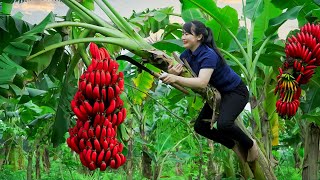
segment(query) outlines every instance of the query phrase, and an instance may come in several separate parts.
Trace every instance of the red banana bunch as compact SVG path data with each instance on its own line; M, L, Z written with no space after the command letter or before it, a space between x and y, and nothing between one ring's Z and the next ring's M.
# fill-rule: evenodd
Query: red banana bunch
M124 76L123 72L117 73L119 64L114 60L112 60L107 50L103 48L99 49L97 45L93 43L90 43L90 50L92 57L92 61L86 71L81 75L78 86L78 90L71 102L71 108L77 118L76 125L68 130L70 137L67 138L67 143L69 147L79 155L82 164L92 170L94 170L99 167L102 172L109 166L114 169L116 169L125 163L126 157L122 154L123 148L123 144L117 140L116 135L118 126L123 123L126 117L126 110L123 101L120 96L124 89Z
M278 83L275 89L275 94L279 92L280 98L276 104L278 114L283 118L290 118L295 115L297 111L300 104L299 97L300 99L301 91L300 85L308 83L315 72L315 68L320 65L320 25L317 25L308 23L300 28L300 32L288 38L285 47L286 59L283 64L283 66L279 68Z

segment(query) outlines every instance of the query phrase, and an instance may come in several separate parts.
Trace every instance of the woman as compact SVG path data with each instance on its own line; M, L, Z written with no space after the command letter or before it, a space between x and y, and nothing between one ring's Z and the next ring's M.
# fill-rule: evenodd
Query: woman
M210 129L210 122L202 121L205 119L211 119L213 111L210 107L208 103L205 104L198 117L195 123L194 128L197 133L212 140L220 143L230 149L234 150L242 160L246 160L251 162L257 159L258 153L256 141L250 138L234 123L239 114L242 112L248 101L249 95L247 88L238 75L226 64L225 60L217 48L214 41L211 29L207 27L199 21L192 21L184 24L183 29L182 41L186 49L180 56L181 59L186 59L192 69L198 76L194 78L187 78L178 76L182 71L183 65L179 64L174 66L169 66L168 70L168 74L162 76L161 78L164 83L176 83L189 88L205 88L209 83L217 89L221 94L221 98L219 115L217 119L217 128ZM236 143L239 143L241 149L247 150L247 157L241 152Z

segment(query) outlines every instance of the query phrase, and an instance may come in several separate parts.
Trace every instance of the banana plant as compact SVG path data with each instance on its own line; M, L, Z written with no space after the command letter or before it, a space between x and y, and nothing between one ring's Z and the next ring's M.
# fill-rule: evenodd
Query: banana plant
M64 0L62 1L81 17L80 18L87 23L77 22L66 22L50 24L46 28L54 28L66 26L76 26L86 28L92 30L105 36L106 37L84 38L73 39L65 41L48 46L43 50L41 50L34 54L27 57L27 62L46 52L67 45L79 43L94 42L116 44L128 50L153 64L159 69L166 70L168 65L172 60L165 53L157 51L154 47L145 41L132 27L125 19L121 17L111 5L105 0L95 0L96 4L101 8L114 24L114 26L108 23L75 0ZM199 2L191 0L189 1L182 1L182 3L187 2L193 6L198 8L210 16L213 20L217 21L220 27L229 34L238 46L238 47L246 66L233 55L225 50L221 49L225 54L239 66L249 86L252 93L252 99L258 97L255 81L256 66L260 55L264 50L266 45L269 41L275 32L287 19L294 18L296 14L301 8L300 6L283 14L269 23L269 29L266 30L266 37L258 49L257 54L253 54L253 31L250 32L250 36L247 36L247 52L231 30L222 23L221 19L226 19L222 12L227 12L229 8L222 10L217 9L215 3L211 1L203 1ZM248 1L247 4L251 13L248 17L250 17L252 21L252 31L254 26L254 21L261 11L263 3L260 0L257 7L253 1ZM259 119L259 112L253 106L253 113L255 121L258 125L257 127L260 128ZM232 41L229 39L221 38L226 41ZM232 24L229 19L227 19L228 24ZM232 27L234 32L237 28ZM272 177L272 172L268 174Z
M60 28L72 26L73 27L84 28L89 31L94 31L97 35L94 37L89 37L83 36L50 45L27 57L26 60L28 62L33 61L43 54L64 46L69 45L93 42L112 44L116 45L129 50L140 57L139 59L157 60L154 63L162 68L166 67L170 59L166 58L165 53L161 52L161 55L155 54L158 56L165 56L157 59L153 58L154 54L159 52L152 46L141 37L138 32L134 31L131 25L113 9L107 1L97 0L96 2L99 6L110 18L114 24L110 24L105 21L83 5L73 0L71 1L64 1L64 3L70 7L77 15L81 20L80 22L66 21L58 23L51 23L44 28L48 31L53 28ZM53 136L55 147L60 141L56 139L61 139L62 135L66 130L68 125L65 123L65 119L68 119L66 115L65 109L63 106L59 106L54 127L61 127L54 130ZM71 65L68 69L67 75L63 84L68 85L66 81L71 74L69 71L72 72L79 59L75 55L71 62ZM83 62L88 66L90 62L88 60L82 47L79 49ZM155 18L162 18L166 10L164 12L156 14ZM66 99L60 99L60 104L68 104ZM160 70L156 68L150 68L155 71L160 72ZM167 61L162 60L163 57Z
M97 16L84 6L76 1L72 0L70 1L64 1L65 4L72 8L72 10L78 14L81 19L87 23L79 22L69 22L55 23L48 25L47 24L52 18L52 16L48 16L43 22L38 25L38 28L35 28L28 32L21 38L15 41L20 42L19 46L9 47L7 51L14 55L14 50L18 49L23 52L28 56L25 60L26 64L37 63L42 63L41 66L36 66L34 70L34 66L27 66L33 70L40 73L50 64L50 61L40 61L40 59L44 57L44 53L50 53L49 58L51 58L54 53L55 49L71 44L90 42L97 42L115 44L127 49L139 56L146 59L156 61L151 63L157 64L158 68L161 68L165 70L170 60L164 53L157 54L158 52L153 50L156 49L145 41L137 32L132 30L132 26L113 9L107 1L103 0L97 0L95 1L103 11L107 14L114 24L116 28ZM38 40L36 34L39 32L44 30L45 27L48 32L53 28L64 27L67 26L75 26L85 28L89 30L93 30L107 37L103 37L87 38L87 37L68 40L60 43L52 41L44 47L40 47L39 50L35 49L36 53L29 55L31 52L31 46L24 40L27 38L34 40ZM67 87L68 81L72 71L76 65L79 58L80 57L74 56L71 61L70 66L68 69L67 75L64 81L64 87ZM66 131L66 126L56 121L53 127L60 127L56 128L60 133L54 132L53 137ZM65 113L60 113L59 108L62 112L64 107L58 107L56 118L62 121L67 118ZM60 99L59 104L67 104L66 99ZM156 55L157 56L162 56L165 58L149 58ZM87 66L89 62L84 59L83 58ZM59 36L54 37L59 41ZM67 96L67 94L62 93L62 96ZM61 92L67 92L66 90ZM55 141L56 144L59 141Z

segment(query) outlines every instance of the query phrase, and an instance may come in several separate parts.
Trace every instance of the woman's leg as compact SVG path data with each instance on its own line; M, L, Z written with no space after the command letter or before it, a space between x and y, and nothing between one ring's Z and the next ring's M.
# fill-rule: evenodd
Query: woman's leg
M225 135L234 140L238 141L240 145L244 148L248 150L249 149L253 146L253 142L239 127L235 125L234 121L243 110L246 105L248 101L249 94L247 89L243 82L241 82L239 86L234 90L226 93L222 93L222 97L220 105L220 112L219 116L217 120L217 129Z
M215 128L211 129L210 128L210 124L212 123L205 121L202 120L205 119L211 119L212 117L213 110L211 108L208 103L206 103L200 113L196 121L194 126L194 130L199 134L203 136L216 142L220 143L230 149L234 147L235 143L232 139L224 135L223 133L216 129Z

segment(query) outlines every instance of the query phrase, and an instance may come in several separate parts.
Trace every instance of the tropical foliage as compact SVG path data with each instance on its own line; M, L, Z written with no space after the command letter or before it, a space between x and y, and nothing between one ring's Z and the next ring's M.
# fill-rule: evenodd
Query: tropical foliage
M320 112L318 96L320 77L318 67L309 83L301 86L300 106L295 115L289 119L284 119L277 114L276 105L277 97L273 92L278 83L278 69L286 59L285 49L287 41L279 38L278 30L288 20L297 20L299 28L308 23L318 23L320 2L310 0L296 1L248 0L243 4L243 12L238 12L230 6L218 7L213 0L181 0L181 14L174 14L172 7L133 13L130 17L124 18L110 4L107 0L62 0L70 9L60 21L52 12L38 24L32 25L21 19L22 12L11 16L9 10L3 10L6 5L12 5L13 1L0 0L2 13L0 15L0 100L0 176L6 179L156 179L164 178L173 179L201 178L250 179L319 179ZM259 141L259 159L253 163L241 162L231 150L197 135L192 128L194 121L207 98L201 94L167 85L158 80L158 73L167 70L167 66L172 63L177 63L172 56L173 51L180 53L184 50L180 40L181 34L181 24L170 22L170 16L179 16L185 21L196 19L202 21L213 30L216 43L232 68L241 75L250 92L249 108L245 110L237 120L237 124L246 132ZM91 41L108 50L113 59L117 59L120 71L124 71L125 89L121 97L127 110L127 117L124 123L119 126L117 136L124 144L123 154L127 157L127 162L117 170L90 171L82 166L78 156L67 147L66 140L68 136L67 130L75 125L75 117L70 107L70 102L77 90L80 76L91 63L91 55L88 50L88 46ZM109 17L110 23L94 13L95 8L99 8ZM297 29L292 29L287 37L297 34ZM155 41L150 35L154 33L161 34ZM182 75L189 78L190 74L186 68ZM242 14L241 19L244 25L239 24L238 14ZM121 54L133 59L128 62Z

